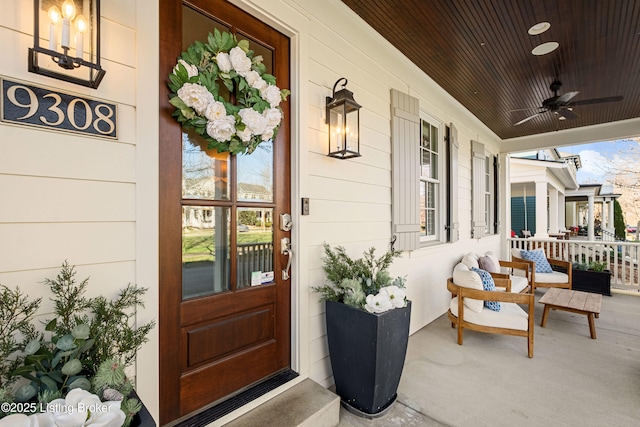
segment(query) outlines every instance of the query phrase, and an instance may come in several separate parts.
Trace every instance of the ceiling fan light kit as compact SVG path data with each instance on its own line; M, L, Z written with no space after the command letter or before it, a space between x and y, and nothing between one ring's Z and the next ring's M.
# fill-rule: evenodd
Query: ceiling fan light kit
M620 101L624 98L621 96L614 96L602 98L595 98L583 100L572 101L579 93L579 91L570 91L559 95L557 94L563 84L558 80L554 80L550 86L550 90L554 92L554 96L544 100L541 106L532 108L539 110L532 115L514 124L514 127L524 123L538 116L547 112L552 112L557 115L559 120L573 120L580 116L573 111L573 107L579 105L588 105L600 103Z

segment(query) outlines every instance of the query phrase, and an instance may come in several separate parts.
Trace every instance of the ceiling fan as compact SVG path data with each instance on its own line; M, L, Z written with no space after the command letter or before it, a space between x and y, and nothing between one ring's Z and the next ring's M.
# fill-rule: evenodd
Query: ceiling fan
M521 111L535 109L540 110L532 115L514 124L514 127L524 123L544 113L551 112L559 116L559 120L571 120L579 117L579 115L573 112L573 106L586 105L618 101L622 100L623 96L615 96L574 101L570 102L580 91L574 91L566 92L561 95L557 95L562 84L559 80L555 80L550 84L550 89L554 92L554 96L543 101L541 107L526 108L511 111Z

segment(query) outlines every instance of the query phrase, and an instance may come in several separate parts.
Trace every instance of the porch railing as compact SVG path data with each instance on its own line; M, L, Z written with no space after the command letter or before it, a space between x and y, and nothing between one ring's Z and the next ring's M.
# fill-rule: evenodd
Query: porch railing
M251 274L256 271L265 272L273 272L273 243L269 242L267 243L246 243L237 245L238 250L237 257L238 262L237 279L239 286L243 287L251 285Z
M510 238L511 248L530 250L543 248L548 258L560 259L577 263L587 264L591 262L606 263L612 275L611 286L616 289L630 290L640 292L639 272L640 268L640 244L635 242L596 241L576 240L561 240L526 238Z

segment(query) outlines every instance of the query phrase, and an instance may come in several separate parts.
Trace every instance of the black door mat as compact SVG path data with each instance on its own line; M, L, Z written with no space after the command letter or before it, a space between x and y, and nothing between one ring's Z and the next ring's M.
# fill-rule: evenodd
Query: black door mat
M295 371L289 369L278 374L238 394L179 423L174 427L200 427L205 426L217 420L269 392L299 376Z

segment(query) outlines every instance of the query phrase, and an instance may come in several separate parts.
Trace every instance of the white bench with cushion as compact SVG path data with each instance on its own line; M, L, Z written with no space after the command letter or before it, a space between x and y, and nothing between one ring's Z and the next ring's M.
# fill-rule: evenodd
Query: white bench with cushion
M485 290L480 276L461 262L454 268L453 277L448 279L447 286L452 295L448 315L453 327L457 327L457 343L462 345L464 328L481 332L527 337L528 343L528 357L533 358L534 318L534 297L532 293L520 293L508 292L511 288L510 280L506 278L494 278L496 288L501 285L506 291L491 291ZM497 312L485 306L485 301L495 301L500 302L500 308ZM526 311L519 305L527 305Z
M511 283L511 288L510 292L518 293L525 292L529 292L530 288L529 264L515 261L507 261L499 260L493 252L487 251L484 256L480 257L471 252L467 253L463 258L461 262L469 268L479 268L488 271L495 279L499 278L510 279ZM506 291L505 287L496 285L499 290Z
M568 261L559 260L547 258L543 249L538 249L531 251L526 251L516 248L511 248L512 261L529 263L531 282L531 292L534 293L536 287L551 288L559 288L572 289L572 263ZM552 266L560 267L567 272L553 270Z

